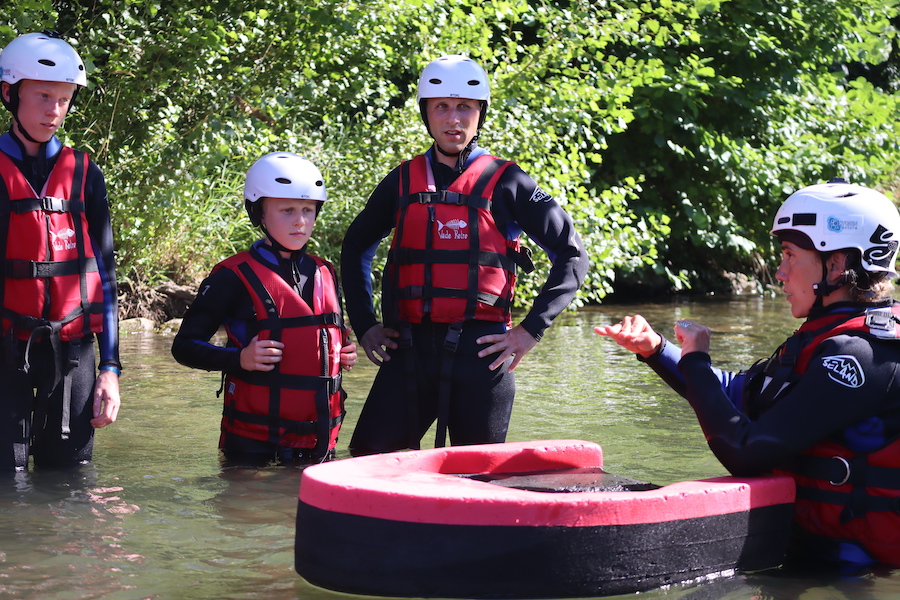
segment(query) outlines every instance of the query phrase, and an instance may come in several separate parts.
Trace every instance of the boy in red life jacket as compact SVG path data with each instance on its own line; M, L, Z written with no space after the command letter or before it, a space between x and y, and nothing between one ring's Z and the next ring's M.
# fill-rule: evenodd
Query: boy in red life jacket
M201 284L198 294L186 313L172 348L174 357L187 367L223 371L224 406L219 446L228 464L264 465L274 461L283 464L321 462L332 458L345 412L340 371L351 369L357 360L356 349L344 324L339 286L332 263L305 252L317 217L328 196L320 171L309 160L287 152L273 152L262 157L248 170L244 190L245 206L252 223L266 235L247 250L220 262ZM225 348L209 342L220 327L224 327L228 338Z
M392 170L378 185L344 236L341 257L342 278L350 320L369 359L380 367L349 444L353 455L417 448L424 433L437 420L436 446L444 445L448 434L452 445L504 442L515 396L514 370L555 319L571 303L587 272L589 260L569 214L515 163L492 156L476 144L491 100L487 72L469 58L453 54L430 62L420 74L417 97L422 118L433 141L430 149ZM513 326L511 317L517 269L532 270L529 253L518 241L523 231L548 254L553 264L547 280L521 322ZM379 243L393 232L382 288L382 320L374 312L371 279L372 260Z
M691 403L712 452L733 476L754 476L774 471L790 475L797 483L791 562L825 569L858 570L879 562L900 567L900 303L891 298L900 238L900 215L892 202L879 192L838 179L802 188L787 198L777 213L772 230L781 243L781 260L776 277L782 284L792 315L805 321L770 357L737 374L727 373L710 366L710 329L694 321L678 321L674 330L681 349L665 340L639 315L625 317L620 323L595 329L636 354Z
M4 248L0 276L0 302L2 306L2 346L0 360L0 469L27 469L30 453L36 466L64 466L84 463L92 458L94 430L115 422L120 405L119 385L118 312L113 243L105 181L102 172L86 154L64 146L54 134L62 125L79 89L88 85L83 63L77 52L57 35L45 32L20 35L0 51L0 98L13 117L10 130L0 138L0 247ZM94 340L99 344L100 366L97 374Z

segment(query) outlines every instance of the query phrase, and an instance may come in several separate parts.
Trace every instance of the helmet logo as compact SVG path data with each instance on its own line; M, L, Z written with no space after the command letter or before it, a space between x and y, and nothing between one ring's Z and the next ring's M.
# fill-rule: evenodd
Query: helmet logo
M843 220L837 217L829 216L826 220L826 229L831 232L839 233L845 230L857 230L859 227L859 220Z
M863 254L863 259L869 263L887 269L892 269L893 265L891 263L899 245L898 241L889 239L893 237L893 233L882 225L878 226L868 241L872 243L881 245L875 245L865 250Z

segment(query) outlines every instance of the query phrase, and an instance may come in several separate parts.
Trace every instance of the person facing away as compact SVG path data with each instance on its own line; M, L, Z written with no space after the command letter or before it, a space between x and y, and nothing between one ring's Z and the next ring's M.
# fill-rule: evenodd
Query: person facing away
M35 467L79 465L92 459L94 430L115 422L120 405L119 379L118 310L113 240L105 180L100 168L84 153L63 145L55 134L62 125L80 88L87 86L85 67L75 48L53 33L21 34L0 51L0 98L12 117L10 130L0 137L0 246L3 250L0 284L2 308L2 347L0 365L0 469L27 470L30 453ZM99 375L96 367L95 338L99 346Z
M775 472L790 474L797 483L792 554L798 564L854 569L881 562L900 566L900 368L900 304L891 297L900 232L900 216L891 201L876 191L838 179L800 189L785 200L776 215L772 232L781 243L781 262L777 273L794 317L806 320L771 356L734 375L710 366L710 329L694 321L678 321L674 330L680 349L653 330L641 315L627 316L618 324L594 328L598 334L610 337L644 361L692 405L712 452L734 476L752 476Z
M418 82L417 98L422 119L433 143L426 152L396 167L380 182L346 232L341 253L342 278L350 321L369 360L380 366L349 444L353 456L418 447L425 432L437 420L436 446L444 446L448 430L453 445L505 442L515 391L513 370L543 335L556 316L570 304L588 269L588 258L570 216L515 163L492 156L476 144L491 100L487 74L476 62L464 56L452 55L435 59L424 68ZM517 268L533 269L529 251L518 242L522 230L548 253L553 266L529 313L513 328L511 315ZM380 242L394 231L382 284L382 321L375 316L370 267Z
M274 152L261 157L247 171L244 190L245 208L253 225L260 227L265 237L246 250L219 263L201 284L197 296L186 312L171 349L176 361L189 367L223 372L224 405L219 446L227 464L265 465L273 461L283 464L322 462L332 458L345 412L341 370L349 370L356 363L356 347L344 326L338 282L332 263L306 252L316 219L328 197L320 170L309 160L288 152ZM221 326L228 335L225 347L209 342Z

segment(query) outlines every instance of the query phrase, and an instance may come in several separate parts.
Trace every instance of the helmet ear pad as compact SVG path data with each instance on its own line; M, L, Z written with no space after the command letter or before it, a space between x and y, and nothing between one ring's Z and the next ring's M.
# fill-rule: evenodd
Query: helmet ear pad
M261 226L262 216L262 204L265 198L259 198L256 202L245 198L245 209L252 225L255 227Z
M0 87L7 92L5 93L0 93L0 99L10 113L15 114L17 110L19 101L19 94L18 92L21 80L14 83L5 82L0 82ZM7 93L9 97L7 98Z

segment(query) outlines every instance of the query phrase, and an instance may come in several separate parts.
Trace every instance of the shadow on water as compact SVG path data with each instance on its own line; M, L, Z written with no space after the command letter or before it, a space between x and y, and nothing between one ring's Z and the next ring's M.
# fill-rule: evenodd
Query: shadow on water
M293 571L294 520L300 472L297 468L223 469L216 451L220 413L219 374L186 369L170 359L170 337L158 334L124 334L122 348L125 370L122 384L123 406L118 423L98 432L94 463L73 471L33 471L0 477L0 599L267 599L333 600L353 596L312 587ZM624 313L642 312L658 330L668 333L678 318L693 318L710 325L714 332L712 353L718 366L736 370L767 354L799 324L788 316L782 298L749 298L724 301L690 302L640 306L605 306L562 316L517 370L518 394L508 440L581 438L602 444L608 472L662 485L681 480L724 475L724 471L709 452L690 408L632 356L592 332L594 325L616 322ZM740 575L642 593L644 599L859 599L900 597L900 577L888 572L844 580L765 574ZM364 360L344 380L348 392L347 419L338 448L339 459L348 457L346 445L376 369Z

